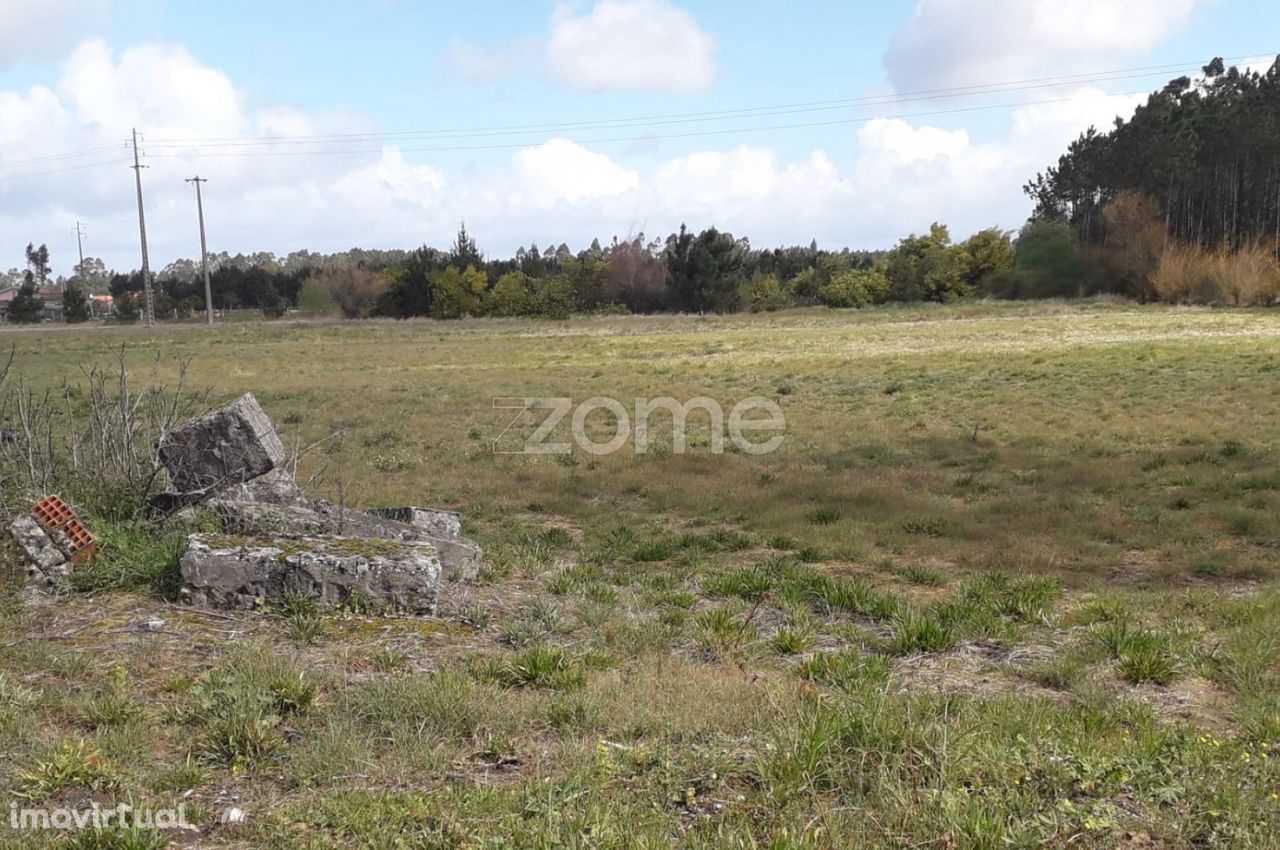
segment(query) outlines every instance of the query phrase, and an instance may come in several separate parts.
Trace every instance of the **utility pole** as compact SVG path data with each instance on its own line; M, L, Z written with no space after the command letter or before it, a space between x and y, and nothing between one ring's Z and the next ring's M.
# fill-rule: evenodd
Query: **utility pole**
M134 163L132 167L135 171L137 194L138 213L140 229L142 260L142 271L144 291L144 307L143 312L146 325L150 328L154 322L154 300L150 273L141 177L141 169L148 166L141 165L139 160L138 143L139 135L135 127L132 132L132 142Z
M77 221L74 231L77 235L77 239L79 256L79 264L77 267L77 274L83 275L84 258L82 240L84 235L82 222Z
M207 247L203 214L201 190L200 184L208 180L197 176L186 179L185 182L194 183L196 190L201 247L202 267L205 291L207 324L213 326L214 320L209 270L207 255Z

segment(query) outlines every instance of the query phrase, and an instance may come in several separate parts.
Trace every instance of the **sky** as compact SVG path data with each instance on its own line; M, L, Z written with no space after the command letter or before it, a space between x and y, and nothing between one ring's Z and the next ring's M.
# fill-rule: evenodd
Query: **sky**
M85 252L120 270L139 267L140 252L130 133L138 128L152 268L200 253L194 191L185 178L201 175L210 250L242 253L448 246L462 220L486 253L506 257L522 244L586 246L592 241L715 225L764 247L817 241L822 247L883 248L940 220L959 238L986 227L1019 228L1031 209L1021 187L1086 129L1129 116L1147 92L1220 56L1263 68L1280 49L1280 20L1270 0L796 0L786 4L721 0L471 0L375 0L179 2L175 0L0 0L0 270L22 265L26 243L48 243L56 273L69 273L77 259L75 222L83 222Z

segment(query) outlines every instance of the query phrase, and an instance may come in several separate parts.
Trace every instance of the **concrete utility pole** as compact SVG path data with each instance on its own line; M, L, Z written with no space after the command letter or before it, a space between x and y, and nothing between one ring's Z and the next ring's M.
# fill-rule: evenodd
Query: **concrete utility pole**
M202 267L205 291L207 324L213 326L214 318L207 253L207 247L202 203L201 188L200 184L208 180L197 176L186 179L185 182L194 183L196 190L201 247Z
M74 231L77 235L77 239L79 256L79 264L77 267L77 274L83 274L84 258L82 240L84 235L82 222L77 221Z
M132 132L132 142L136 182L138 211L141 241L142 263L142 271L144 290L144 307L143 311L145 322L148 327L152 326L154 322L154 300L150 273L141 177L141 169L148 166L141 165L139 160L138 143L139 135L135 127Z

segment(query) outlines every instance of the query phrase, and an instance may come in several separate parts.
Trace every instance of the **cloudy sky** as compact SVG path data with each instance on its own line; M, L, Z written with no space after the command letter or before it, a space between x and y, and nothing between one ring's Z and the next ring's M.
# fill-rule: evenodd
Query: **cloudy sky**
M783 4L714 0L474 0L466 4L418 0L199 3L174 0L0 0L0 270L19 265L26 242L48 242L59 273L75 263L74 222L85 222L86 252L122 269L139 265L134 186L125 142L134 126L144 134L144 183L153 267L199 252L193 192L185 177L203 176L210 249L236 252L447 246L461 219L489 253L507 254L521 243L585 245L593 238L715 225L765 246L817 241L824 246L883 247L940 219L961 236L985 226L1019 227L1029 209L1020 187L1086 127L1129 114L1142 93L1215 57L1252 58L1280 51L1280 21L1270 0L887 0L878 4L803 0Z

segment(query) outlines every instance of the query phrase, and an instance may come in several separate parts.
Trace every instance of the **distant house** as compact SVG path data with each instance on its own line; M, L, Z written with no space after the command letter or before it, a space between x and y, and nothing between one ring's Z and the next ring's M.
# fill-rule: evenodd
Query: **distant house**
M63 291L61 287L55 286L49 286L38 289L37 296L43 305L43 320L61 322L63 318Z
M10 304L17 296L19 291L18 287L8 287L0 290L0 322L6 322Z
M47 321L61 322L63 318L63 288L55 286L39 288L37 295L43 305L42 318ZM90 312L93 317L98 318L109 316L114 313L114 298L110 295L88 295ZM8 287L0 291L0 322L6 322L10 305L19 293L19 287Z
M112 295L106 294L91 294L89 297L89 305L91 310L91 314L96 318L100 318L110 316L114 314L114 299Z

